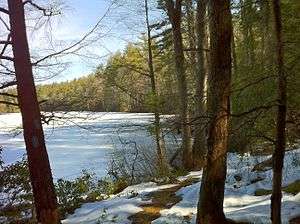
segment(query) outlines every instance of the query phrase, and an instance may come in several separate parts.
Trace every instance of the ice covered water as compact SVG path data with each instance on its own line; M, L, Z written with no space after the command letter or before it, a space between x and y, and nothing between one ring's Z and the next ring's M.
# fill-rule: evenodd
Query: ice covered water
M125 141L133 141L141 145L153 145L153 138L150 134L148 125L152 122L153 118L152 114L122 113L78 113L73 112L69 113L58 113L55 115L61 118L44 126L47 148L54 178L66 178L71 179L77 176L84 170L94 172L101 177L106 175L108 162L113 149L120 146L120 140ZM0 145L4 146L3 158L5 163L11 163L22 158L25 153L25 147L21 130L21 116L16 112L11 114L4 114L0 115Z

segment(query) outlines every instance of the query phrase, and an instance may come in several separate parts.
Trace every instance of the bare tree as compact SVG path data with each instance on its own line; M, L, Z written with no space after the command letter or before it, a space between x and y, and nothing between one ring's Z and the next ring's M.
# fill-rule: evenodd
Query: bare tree
M210 30L210 63L209 86L207 104L208 115L210 119L208 128L207 147L207 154L206 165L204 169L200 193L200 199L198 204L197 223L206 224L227 223L223 208L225 182L226 178L226 164L228 143L229 127L230 104L229 95L230 97L231 75L231 45L232 25L230 7L230 0L215 0L209 2Z
M286 124L287 102L287 83L286 78L284 72L284 53L282 37L282 30L281 11L280 0L273 0L273 8L275 20L275 30L277 46L276 51L277 60L278 84L278 107L277 116L276 135L276 139L275 150L273 156L273 186L271 200L271 218L273 224L281 224L281 205L282 193L281 189L282 185L282 171L284 163L284 159L286 142Z
M165 147L164 138L162 134L160 120L158 97L157 93L155 76L153 60L152 46L151 29L149 21L148 4L148 0L145 0L145 15L147 30L148 61L149 75L151 83L151 87L152 93L153 96L155 101L154 104L154 114L155 118L154 122L155 130L155 136L157 148L158 162L159 169L164 172L168 172L168 163L166 159L166 151Z
M13 53L13 59L17 84L18 98L19 104L21 111L23 124L24 136L28 159L30 174L36 212L37 222L45 224L55 224L60 222L57 207L57 201L49 161L46 149L39 105L37 98L32 69L26 31L24 8L24 2L21 0L8 0L8 9L10 22L11 36L11 41Z

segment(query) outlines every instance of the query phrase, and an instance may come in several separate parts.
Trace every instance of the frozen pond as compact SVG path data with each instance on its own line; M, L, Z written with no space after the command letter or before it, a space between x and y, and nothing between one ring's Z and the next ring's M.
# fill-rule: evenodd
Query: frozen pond
M134 140L138 145L150 146L153 145L153 137L150 135L148 126L152 123L153 118L152 114L122 113L78 113L72 112L67 114L59 113L58 116L63 118L44 126L47 148L54 178L72 178L78 176L83 169L94 172L101 177L106 175L108 162L109 162L110 156L115 147L120 147L120 138L124 141ZM0 114L0 145L4 147L3 155L4 163L11 163L22 158L25 153L25 149L22 132L20 132L21 122L21 116L17 113L10 114Z

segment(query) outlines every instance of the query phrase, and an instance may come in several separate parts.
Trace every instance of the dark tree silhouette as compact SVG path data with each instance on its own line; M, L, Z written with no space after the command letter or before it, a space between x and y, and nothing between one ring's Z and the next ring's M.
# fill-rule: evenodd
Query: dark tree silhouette
M276 137L276 141L275 150L273 156L273 187L271 199L271 218L273 224L281 224L281 205L282 193L281 189L282 185L282 171L284 163L284 159L286 142L286 123L287 101L287 85L286 78L284 72L284 56L282 36L282 30L281 13L280 0L273 0L273 8L275 20L275 30L277 46L276 51L277 60L278 84L278 109L277 114Z

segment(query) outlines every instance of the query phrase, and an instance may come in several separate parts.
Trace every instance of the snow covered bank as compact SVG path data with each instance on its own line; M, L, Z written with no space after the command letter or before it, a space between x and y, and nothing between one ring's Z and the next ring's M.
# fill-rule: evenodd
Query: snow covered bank
M75 214L71 215L65 220L61 223L66 224L81 224L114 223L119 223L126 224L131 222L127 218L131 215L142 211L141 205L148 202L143 200L145 195L151 192L160 190L165 188L169 188L173 186L172 184L159 186L155 183L149 182L128 187L123 191L116 195L112 196L108 199L103 201L85 204L80 208L75 211Z
M255 190L261 188L270 189L271 185L271 170L262 172L252 172L253 166L269 157L255 157L248 155L241 157L236 154L229 154L228 159L228 176L226 183L224 210L227 217L237 221L244 221L257 224L262 224L271 223L270 218L270 195L260 196L254 196ZM151 201L143 201L144 196L148 193L156 191L165 188L171 188L173 185L168 185L158 186L154 183L145 183L129 187L119 194L107 200L94 203L87 204L76 210L74 215L69 216L63 223L68 224L76 224L117 223L121 224L130 223L128 217L142 210L141 205ZM161 210L161 217L153 221L154 224L163 224L170 223L174 224L195 223L197 205L199 197L200 182L182 188L175 193L183 198L181 201L168 209ZM300 179L300 150L286 152L284 175L284 185L290 184L296 180ZM290 219L300 215L300 193L295 195L284 193L283 198L282 211L283 223L287 224ZM193 172L186 176L177 179L182 182L188 178L201 178L201 172ZM236 178L238 174L241 178Z

